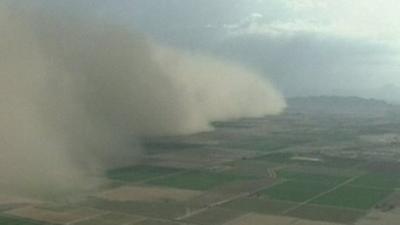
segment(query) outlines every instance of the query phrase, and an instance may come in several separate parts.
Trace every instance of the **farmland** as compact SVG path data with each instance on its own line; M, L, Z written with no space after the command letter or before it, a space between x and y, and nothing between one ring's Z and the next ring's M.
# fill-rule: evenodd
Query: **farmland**
M335 111L323 111L324 107L302 107L299 100L290 100L295 103L283 115L215 123L215 130L195 135L170 137L154 137L144 140L144 153L136 164L127 167L113 168L106 172L104 185L78 201L70 202L39 202L0 197L0 225L42 225L57 224L80 225L177 225L181 224L196 225L236 225L245 224L321 225L376 224L385 224L385 218L400 218L400 177L400 144L389 140L400 135L400 121L393 118L393 113L400 115L400 109L388 106L390 113L382 110L367 113L362 110L347 112L345 107L338 105ZM370 218L378 218L372 223Z

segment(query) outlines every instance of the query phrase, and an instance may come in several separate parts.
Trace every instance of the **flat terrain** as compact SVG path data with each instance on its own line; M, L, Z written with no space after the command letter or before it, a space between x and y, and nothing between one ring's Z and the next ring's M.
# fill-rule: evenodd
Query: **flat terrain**
M239 180L245 180L250 178L238 176L236 175L219 173L213 172L195 171L191 171L191 172L154 180L148 182L148 184L160 186L164 186L184 189L199 190L207 190L227 183L232 182Z
M96 196L113 201L136 201L149 202L172 201L184 201L201 195L201 192L198 191L169 188L164 188L141 186L123 186L121 187L106 191Z
M50 225L48 224L42 223L37 221L27 220L26 220L19 218L5 216L1 216L0 219L0 224L3 225Z
M179 172L181 170L174 168L161 167L157 167L146 165L137 165L139 166L135 166L115 169L107 172L107 176L111 179L127 182L135 182L153 178L157 177L161 177L167 175Z
M89 196L72 201L44 202L4 196L0 197L0 225L181 225L318 225L397 225L400 215L400 107L377 101L354 98L322 97L290 99L288 109L283 115L214 123L215 130L190 136L156 137L143 140L144 154L140 160L134 159L137 163L128 167L110 169L106 174L107 184L91 192Z
M303 202L309 199L330 189L333 188L333 185L324 183L316 182L292 181L285 181L278 185L272 187L260 192L262 197L270 198L272 199L288 201L297 202Z
M392 191L390 190L370 188L364 188L349 186L343 186L325 195L318 198L311 202L315 204L328 205L342 207L360 209L369 209L373 207L380 201L385 198L389 196Z

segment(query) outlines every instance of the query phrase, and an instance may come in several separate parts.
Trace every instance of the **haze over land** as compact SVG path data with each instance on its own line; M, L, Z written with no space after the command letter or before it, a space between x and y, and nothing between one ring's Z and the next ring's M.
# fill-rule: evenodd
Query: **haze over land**
M90 10L86 11L77 3L68 3L68 7L48 1L20 2L7 1L0 4L0 25L2 29L0 40L0 125L0 192L19 192L25 195L55 195L59 193L89 188L97 183L90 178L101 175L106 168L131 164L136 160L140 150L139 142L141 137L149 136L190 134L212 129L211 122L247 117L259 117L269 114L279 114L285 107L285 100L267 79L242 66L211 56L187 52L158 44L139 32L118 23L110 17L96 15Z

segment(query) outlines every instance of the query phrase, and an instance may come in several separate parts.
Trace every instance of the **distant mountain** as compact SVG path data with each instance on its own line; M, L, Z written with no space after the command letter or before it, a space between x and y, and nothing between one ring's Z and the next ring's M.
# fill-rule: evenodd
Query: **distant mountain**
M372 96L379 99L383 99L386 101L393 103L400 103L400 87L396 85L392 84L388 84L379 88L368 91L366 91L365 95L368 96Z
M383 100L389 103L398 104L400 105L400 86L398 86L394 84L389 84L379 87L375 88L359 89L336 89L331 91L331 93L337 93L332 95L347 96L359 96L364 98L375 99Z
M362 97L352 97L330 96L313 96L309 97L301 97L289 98L288 101L289 110L293 111L302 112L326 113L333 114L353 114L372 115L376 115L391 112L399 109L399 107L381 100L361 98Z

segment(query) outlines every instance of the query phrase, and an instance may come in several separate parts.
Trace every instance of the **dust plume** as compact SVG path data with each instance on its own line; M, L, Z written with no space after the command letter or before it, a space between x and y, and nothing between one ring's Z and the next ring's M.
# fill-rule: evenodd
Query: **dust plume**
M58 195L90 188L97 183L91 178L102 175L106 168L133 163L141 151L136 140L147 136L188 134L212 129L210 122L218 120L227 120L244 117L255 117L282 112L286 102L268 81L240 66L213 57L190 53L158 45L143 35L103 18L99 19L85 14L65 12L61 9L46 10L41 7L19 7L15 4L0 4L0 26L2 30L0 43L0 193L15 193L37 197Z

